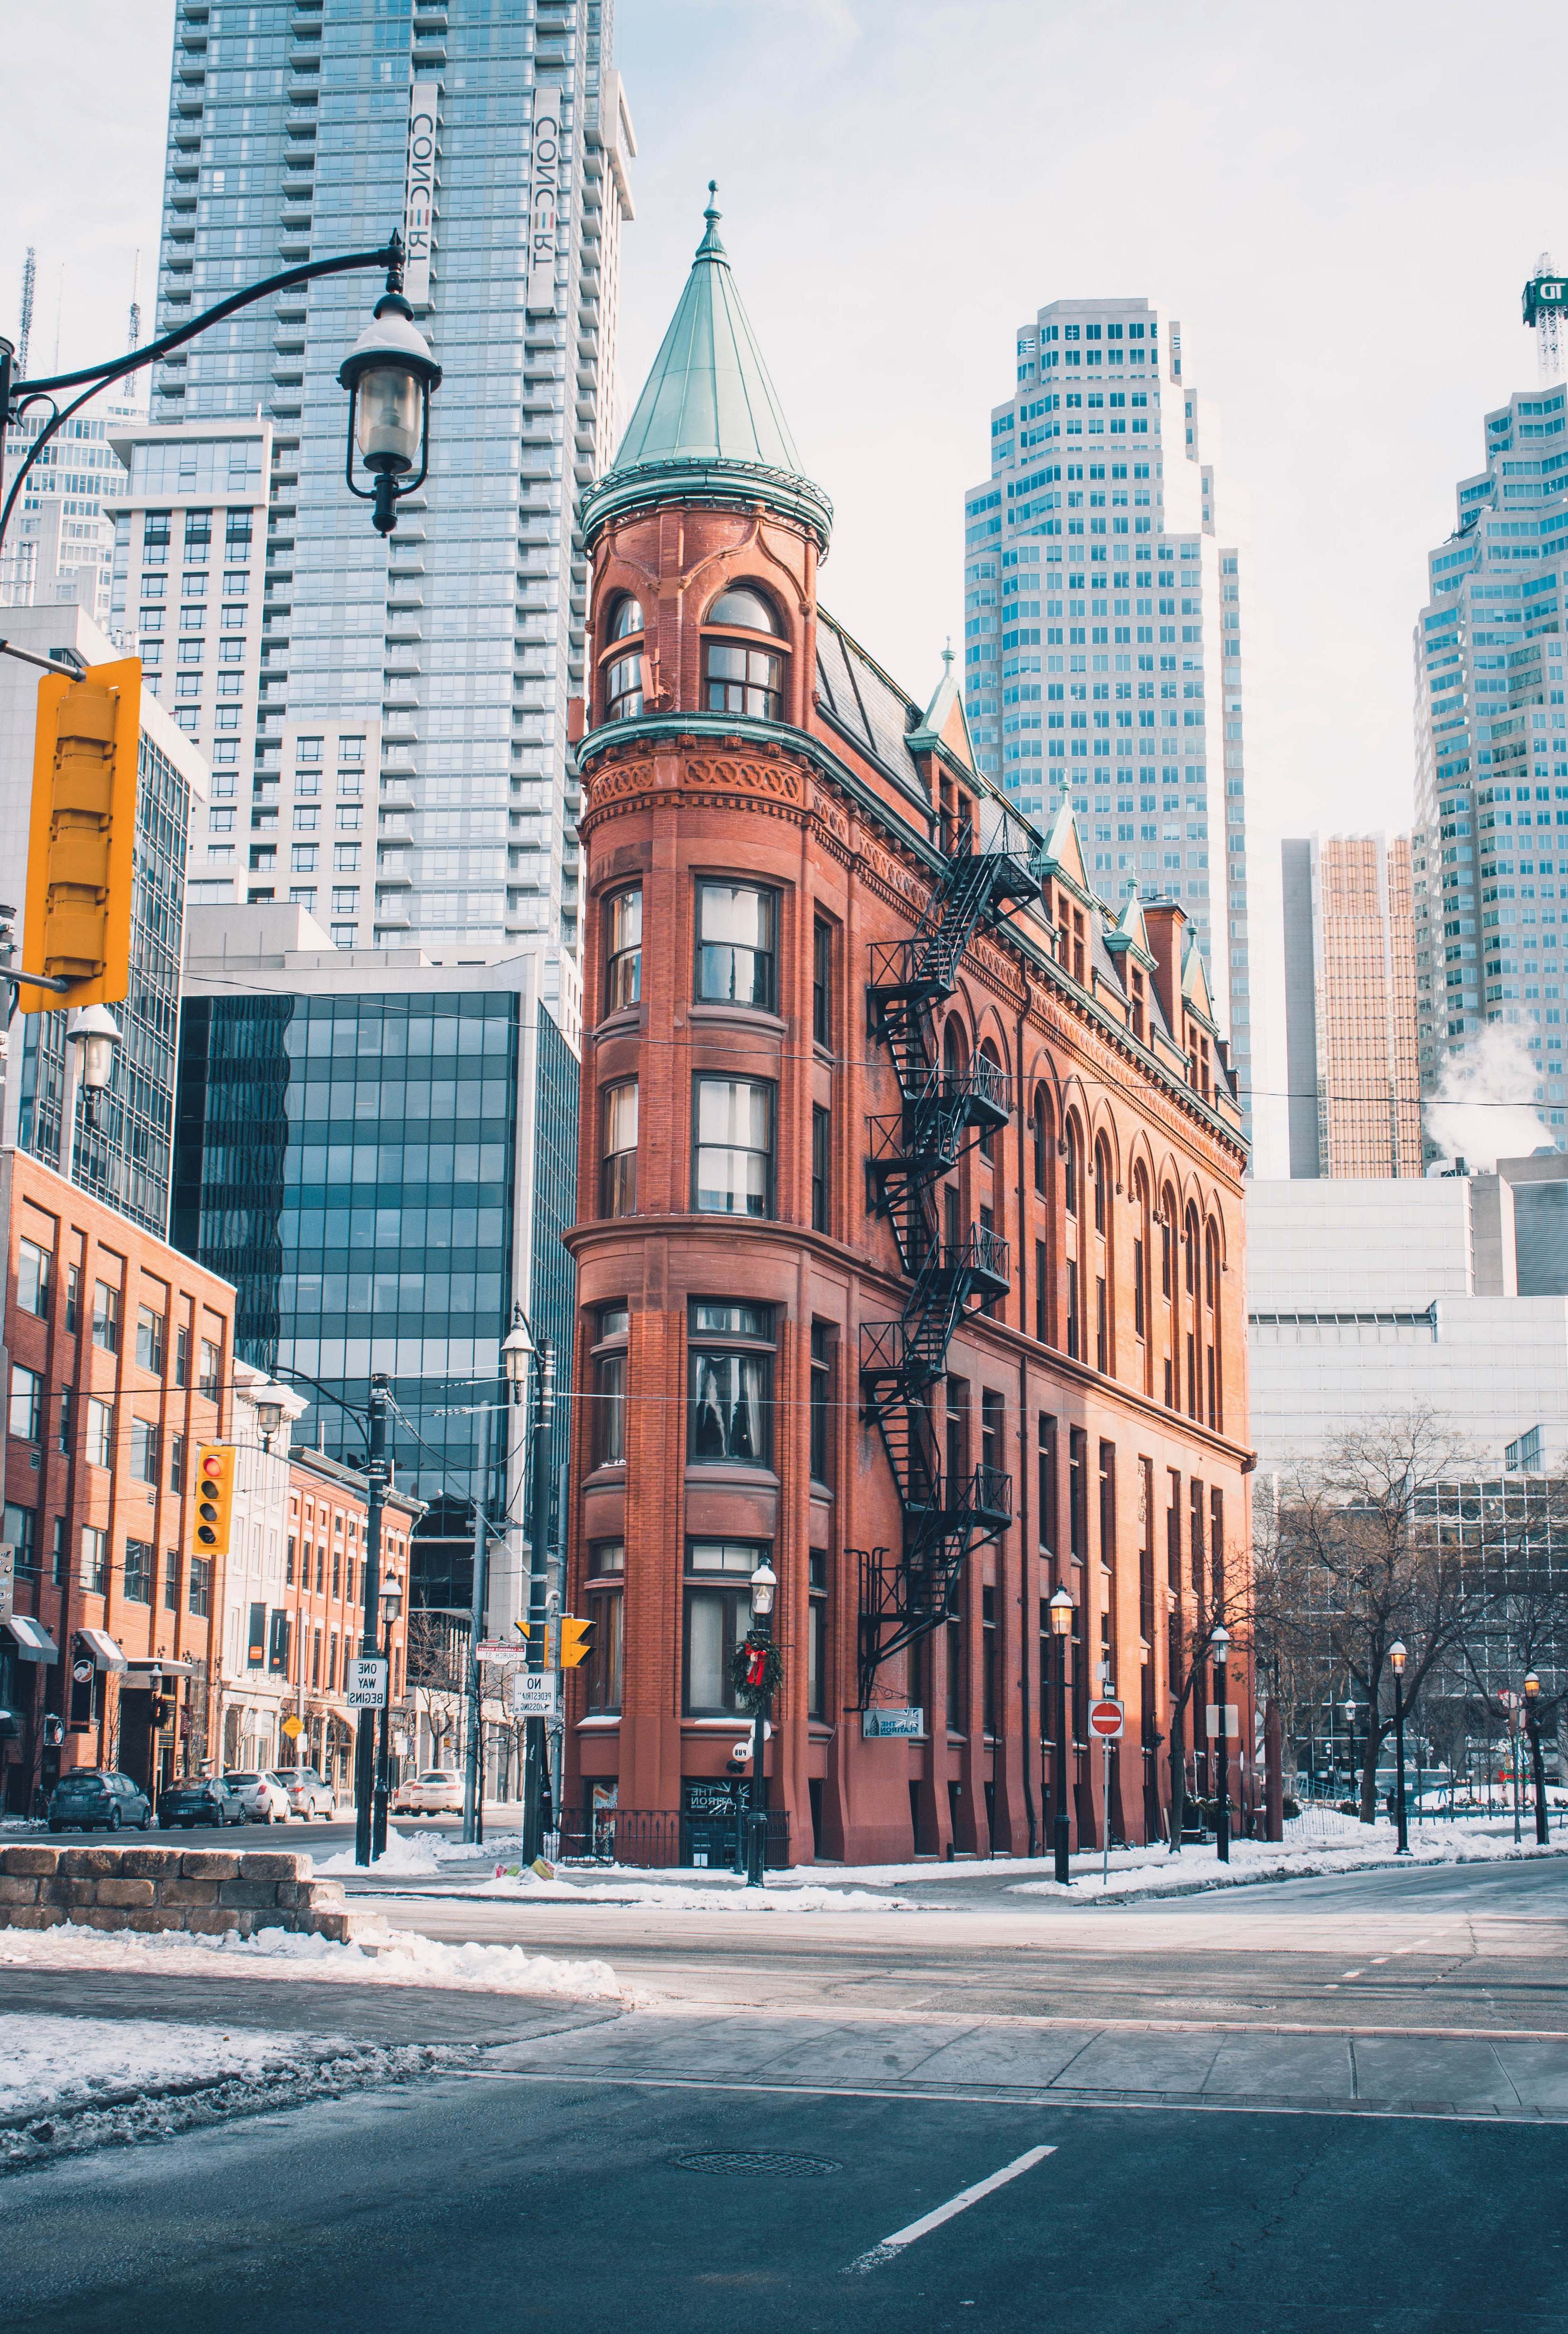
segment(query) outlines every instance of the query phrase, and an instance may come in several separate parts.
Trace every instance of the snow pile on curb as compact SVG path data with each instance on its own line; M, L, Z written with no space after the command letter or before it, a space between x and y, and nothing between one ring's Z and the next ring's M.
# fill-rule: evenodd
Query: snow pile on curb
M0 1970L8 1965L159 1970L186 1974L220 1970L226 1975L418 1986L595 2000L621 1998L621 1989L613 1971L602 1961L565 1961L527 1953L519 1945L447 1944L410 1932L397 1932L374 1953L313 1935L264 1929L253 1937L106 1934L68 1924L49 1930L0 1934Z
M370 1868L371 1874L402 1877L435 1876L440 1869L440 1860L429 1837L408 1836L389 1828L387 1847ZM352 1849L345 1849L316 1862L316 1871L322 1876L353 1876L361 1874Z
M1364 1827L1355 1818L1342 1818L1343 1832L1336 1826L1311 1839L1277 1845L1247 1840L1233 1841L1229 1866L1219 1864L1211 1847L1188 1850L1173 1858L1163 1847L1113 1852L1109 1879L1103 1878L1099 1858L1076 1858L1070 1889L1049 1878L1011 1883L1006 1894L1080 1900L1183 1894L1297 1877L1317 1877L1402 1866L1435 1866L1521 1860L1568 1854L1568 1838L1542 1847L1530 1841L1515 1848L1510 1822L1505 1832L1438 1836L1412 1828L1409 1856L1399 1857L1392 1826Z
M595 1900L649 1906L659 1910L748 1912L906 1912L919 1909L908 1902L861 1889L842 1889L815 1884L757 1889L737 1885L733 1890L632 1880L622 1883L576 1884L561 1880L543 1881L527 1869L497 1870L495 1876L464 1895L516 1899Z
M380 2083L403 2081L473 2056L467 2046L362 2045L341 2038L243 2030L175 2022L14 2014L0 2016L0 2173L30 2169L52 2158L178 2133L238 2115L268 2110Z

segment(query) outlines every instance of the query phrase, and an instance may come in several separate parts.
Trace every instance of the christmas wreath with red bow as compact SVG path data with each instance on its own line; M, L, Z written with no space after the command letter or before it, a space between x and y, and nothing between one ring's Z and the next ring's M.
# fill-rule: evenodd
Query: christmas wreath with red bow
M781 1654L770 1637L762 1636L754 1627L736 1648L731 1660L732 1683L743 1706L754 1714L765 1708L782 1685L784 1667Z

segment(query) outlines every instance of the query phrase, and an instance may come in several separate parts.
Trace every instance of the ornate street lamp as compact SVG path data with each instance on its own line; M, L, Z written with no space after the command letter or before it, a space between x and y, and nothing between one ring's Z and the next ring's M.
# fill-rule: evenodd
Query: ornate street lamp
M1209 1644L1214 1670L1216 1842L1217 1860L1229 1864L1230 1852L1228 1788L1229 1752L1228 1748L1229 1703L1227 1698L1227 1664L1231 1638L1222 1621L1212 1629Z
M757 1685L754 1694L752 1770L749 1798L746 1886L762 1887L765 1879L767 1828L765 1754L768 1702L767 1671L771 1656L772 1622L777 1576L765 1556L750 1576L751 1638L762 1647Z
M1070 1822L1067 1799L1069 1746L1067 1731L1066 1673L1067 1643L1072 1635L1077 1608L1070 1592L1063 1584L1055 1590L1047 1604L1050 1631L1054 1643L1055 1756L1053 1765L1053 1844L1054 1878L1059 1885L1070 1885Z
M397 524L396 503L418 490L428 475L430 396L443 374L412 319L412 310L400 290L389 287L374 308L372 319L340 368L338 379L350 396L345 476L351 493L373 504L373 524L378 533L389 536ZM354 452L357 446L361 463L375 481L369 491L354 484ZM418 459L418 474L400 484Z
M1408 1826L1405 1786L1403 1673L1407 1658L1407 1648L1398 1640L1390 1649L1389 1658L1394 1673L1397 1778L1395 1799L1397 1831L1397 1854L1409 1855Z

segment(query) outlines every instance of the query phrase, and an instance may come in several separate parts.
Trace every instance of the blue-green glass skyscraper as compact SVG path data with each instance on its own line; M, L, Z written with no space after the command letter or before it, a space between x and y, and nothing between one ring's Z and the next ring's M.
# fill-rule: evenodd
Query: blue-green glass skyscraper
M402 224L414 256L409 294L445 372L434 415L429 481L385 545L343 487L345 401L335 373L370 305L368 278L334 278L240 315L157 368L150 418L164 422L264 414L274 427L256 766L240 777L240 826L259 837L232 868L205 870L199 840L190 867L197 899L285 899L297 775L334 731L363 738L379 777L374 812L333 850L331 924L339 945L577 940L575 770L566 736L568 700L581 695L587 576L572 517L577 494L611 455L620 230L631 210L627 174L633 133L612 59L613 0L178 0L157 323L161 333L235 287L305 259L378 244Z

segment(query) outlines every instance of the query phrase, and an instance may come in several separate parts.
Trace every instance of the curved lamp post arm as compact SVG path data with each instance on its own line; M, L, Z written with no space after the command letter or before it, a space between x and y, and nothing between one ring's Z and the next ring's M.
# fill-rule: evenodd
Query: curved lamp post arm
M18 494L43 448L71 417L101 389L153 363L236 312L293 286L339 274L380 267L387 271L388 291L401 292L405 249L399 231L381 247L307 263L281 272L222 300L198 316L150 343L101 364L70 372L8 384L5 413L0 416L0 429L17 420L34 403L53 400L55 392L86 385L82 394L63 409L57 409L27 453L0 511L0 545L4 538Z
M288 1365L275 1365L268 1373L274 1379L294 1381L310 1386L319 1394L333 1403L354 1425L369 1452L369 1435L364 1421L339 1394L309 1374Z

